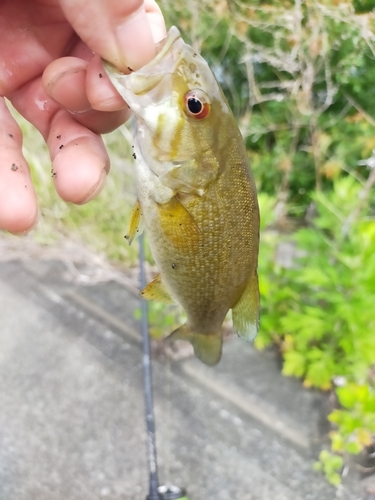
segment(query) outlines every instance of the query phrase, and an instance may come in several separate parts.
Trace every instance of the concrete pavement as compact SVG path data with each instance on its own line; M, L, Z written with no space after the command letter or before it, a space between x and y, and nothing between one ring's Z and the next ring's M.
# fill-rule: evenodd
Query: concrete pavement
M112 272L120 278L88 285L82 280L72 280L68 262L57 259L34 258L27 260L3 260L0 264L0 500L144 500L147 493L147 465L146 461L139 326L133 312L139 305L138 298L119 271ZM208 368L192 357L177 362L160 355L153 363L158 452L161 482L168 482L187 487L190 500L366 500L371 498L354 471L350 471L342 489L334 490L312 466L325 439L326 428L327 398L318 392L305 390L297 380L282 377L276 356L272 352L260 353L237 338L225 344L223 359L216 368ZM76 268L83 277L87 271L82 263Z

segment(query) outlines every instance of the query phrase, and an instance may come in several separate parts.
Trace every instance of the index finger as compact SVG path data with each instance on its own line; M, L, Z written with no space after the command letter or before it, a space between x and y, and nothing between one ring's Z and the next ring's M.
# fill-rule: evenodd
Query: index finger
M82 40L96 53L113 64L121 70L131 69L135 71L150 61L155 55L155 43L165 37L165 26L162 14L156 3L152 0L129 0L122 2L115 0L64 0L59 1L66 17Z

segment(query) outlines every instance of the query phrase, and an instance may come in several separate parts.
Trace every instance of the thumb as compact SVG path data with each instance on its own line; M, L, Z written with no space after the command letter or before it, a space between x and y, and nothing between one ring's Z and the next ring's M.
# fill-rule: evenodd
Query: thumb
M157 4L152 0L128 0L121 2L115 0L60 0L61 7L67 19L71 24L78 35L93 51L122 70L129 68L135 70L141 67L151 60L155 54L155 43L165 37L165 26L162 14Z

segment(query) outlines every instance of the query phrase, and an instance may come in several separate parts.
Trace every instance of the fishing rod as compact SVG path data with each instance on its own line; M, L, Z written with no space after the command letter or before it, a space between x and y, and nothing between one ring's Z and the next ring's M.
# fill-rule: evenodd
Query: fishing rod
M188 500L186 491L176 486L168 485L159 485L156 445L155 422L152 383L152 375L150 351L150 343L148 323L148 308L147 301L141 298L141 322L142 344L142 361L145 409L149 474L149 493L145 500ZM141 289L145 289L146 283L144 239L143 233L139 238L139 251L140 281Z

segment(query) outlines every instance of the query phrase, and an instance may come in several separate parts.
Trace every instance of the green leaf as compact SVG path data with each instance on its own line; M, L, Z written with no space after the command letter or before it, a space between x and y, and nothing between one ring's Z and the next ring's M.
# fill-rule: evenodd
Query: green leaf
M291 376L302 377L305 371L305 357L296 351L286 352L282 372L284 375Z
M337 388L336 391L340 404L344 406L344 407L348 409L352 409L356 403L357 399L357 397L355 387L353 384L349 384L348 386L342 387Z

